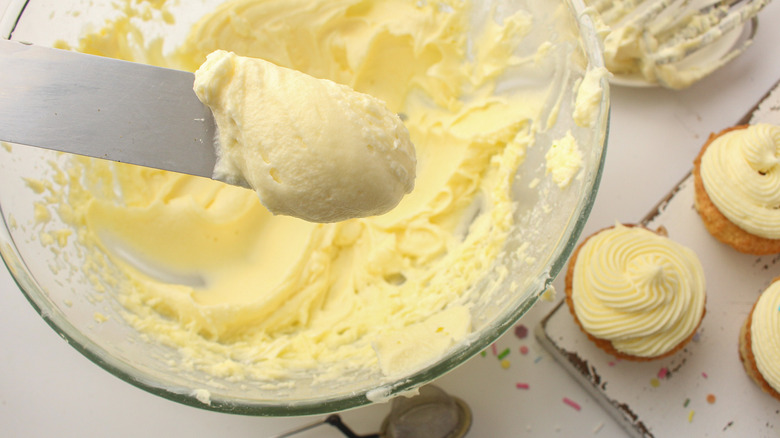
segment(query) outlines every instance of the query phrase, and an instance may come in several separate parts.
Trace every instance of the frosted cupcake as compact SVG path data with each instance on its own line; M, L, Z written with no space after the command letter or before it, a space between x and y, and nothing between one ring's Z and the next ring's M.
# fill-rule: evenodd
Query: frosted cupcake
M762 294L755 303L740 332L739 352L744 367L749 377L753 380L766 392L780 401L780 281L776 279Z
M768 124L734 126L716 134L711 135L694 162L695 205L708 231L718 240L731 246L740 252L757 255L780 253L780 127Z
M701 263L693 251L667 238L663 230L654 232L642 227L618 225L598 232L586 239L576 250L569 264L566 276L566 301L575 320L585 334L601 349L618 358L636 361L647 361L672 356L691 341L705 313L705 281Z

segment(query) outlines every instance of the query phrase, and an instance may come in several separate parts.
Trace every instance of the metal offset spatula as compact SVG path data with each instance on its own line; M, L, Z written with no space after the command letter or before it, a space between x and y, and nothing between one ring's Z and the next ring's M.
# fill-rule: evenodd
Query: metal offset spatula
M214 145L216 126L210 109L201 103L193 91L194 77L192 73L66 51L29 45L0 39L0 141L21 144L206 177L212 176L216 160Z

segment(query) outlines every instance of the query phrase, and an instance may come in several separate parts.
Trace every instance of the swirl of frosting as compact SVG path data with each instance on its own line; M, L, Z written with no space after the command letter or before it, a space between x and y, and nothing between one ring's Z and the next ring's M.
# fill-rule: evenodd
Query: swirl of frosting
M704 153L701 160L701 177L706 192L719 211L730 221L742 229L754 235L770 239L780 239L780 127L768 124L759 124L728 132L713 140Z
M759 372L771 387L780 393L780 281L775 281L759 298L752 313L751 328L751 346Z
M580 248L574 269L572 283L574 311L584 329L594 336L611 341L616 350L636 357L655 357L668 352L692 334L700 322L705 304L705 285L703 269L695 252L669 239L643 228L618 225L590 237Z

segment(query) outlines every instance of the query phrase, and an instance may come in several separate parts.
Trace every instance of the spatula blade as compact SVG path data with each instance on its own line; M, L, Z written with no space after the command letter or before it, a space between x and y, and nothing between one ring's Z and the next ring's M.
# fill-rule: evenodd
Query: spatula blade
M216 127L210 110L199 101L192 88L194 77L192 73L67 51L36 46L0 39L0 141L4 141L201 176L211 177L216 161L214 146Z

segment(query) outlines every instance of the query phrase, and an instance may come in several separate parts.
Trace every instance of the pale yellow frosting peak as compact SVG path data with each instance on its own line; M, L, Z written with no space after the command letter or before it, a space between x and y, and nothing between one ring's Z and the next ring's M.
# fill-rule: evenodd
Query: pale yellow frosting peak
M758 124L742 129L732 130L718 137L708 146L701 159L701 175L704 188L712 202L727 219L742 229L754 235L770 239L780 239L780 169L778 165L780 154L780 127L768 124Z
M702 266L694 252L667 238L643 228L618 225L588 238L578 253L572 282L574 310L583 328L596 337L609 340L618 351L637 357L655 357L667 352L691 335L698 325L703 312L705 300L705 284Z
M751 327L751 348L754 355L757 367L763 378L768 382L771 387L780 392L780 282L776 281L759 297L752 314Z

